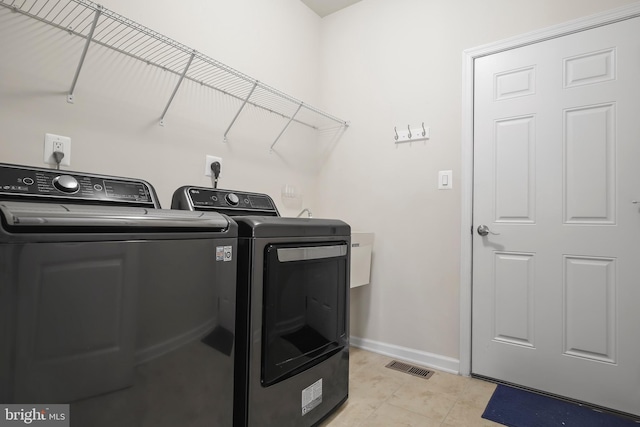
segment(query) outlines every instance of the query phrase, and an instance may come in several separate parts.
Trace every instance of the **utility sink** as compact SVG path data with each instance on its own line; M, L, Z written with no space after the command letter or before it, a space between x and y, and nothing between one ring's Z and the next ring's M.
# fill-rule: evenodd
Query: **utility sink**
M351 235L351 258L350 287L352 288L370 284L371 261L372 257L372 249L374 241L374 233L368 232L353 232Z

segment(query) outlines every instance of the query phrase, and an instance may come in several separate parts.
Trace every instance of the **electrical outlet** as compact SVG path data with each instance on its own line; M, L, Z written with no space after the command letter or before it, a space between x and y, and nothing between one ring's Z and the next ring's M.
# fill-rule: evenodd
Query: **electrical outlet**
M205 175L208 176L212 176L211 164L217 161L222 167L222 158L214 156L208 155L206 155L205 164Z
M57 164L52 154L57 150L65 154L61 161L60 166L70 166L71 150L71 140L69 137L46 133L45 135L44 148L44 163L53 165L57 165Z

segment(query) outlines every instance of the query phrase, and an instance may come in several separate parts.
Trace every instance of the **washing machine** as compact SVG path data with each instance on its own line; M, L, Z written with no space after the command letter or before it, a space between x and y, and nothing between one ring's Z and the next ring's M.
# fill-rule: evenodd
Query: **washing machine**
M280 217L275 204L269 195L209 188L185 186L175 191L171 208L199 212L218 212L230 216L238 225L238 275L236 317L236 364L234 404L236 427L261 427L310 426L318 424L348 399L349 356L349 284L350 226L341 220Z
M0 164L0 400L12 420L55 416L75 427L119 427L232 426L233 401L237 251L237 226L230 218L215 212L181 212L161 209L153 187L143 180L4 164Z

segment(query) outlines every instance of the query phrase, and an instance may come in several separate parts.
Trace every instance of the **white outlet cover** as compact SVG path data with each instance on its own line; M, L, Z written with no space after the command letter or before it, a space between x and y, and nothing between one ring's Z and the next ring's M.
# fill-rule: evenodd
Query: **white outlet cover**
M46 133L45 135L44 148L44 155L43 159L44 163L52 165L57 165L53 156L54 148L54 144L61 143L63 147L64 156L60 164L62 166L70 166L71 152L71 138L69 137Z
M214 156L208 155L206 155L205 164L205 170L204 174L207 176L212 176L211 164L217 161L219 162L222 167L222 158ZM220 174L221 176L221 171Z

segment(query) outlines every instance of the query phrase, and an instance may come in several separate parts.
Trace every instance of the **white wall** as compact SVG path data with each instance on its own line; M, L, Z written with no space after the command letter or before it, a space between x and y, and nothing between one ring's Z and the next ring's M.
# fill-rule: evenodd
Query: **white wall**
M459 358L459 305L460 209L461 110L462 50L471 48L633 2L622 0L521 0L455 0L366 0L322 20L322 102L334 113L351 120L352 125L330 154L318 182L319 215L333 215L347 220L356 229L376 232L371 286L358 287L351 292L351 333L360 342L379 350L403 354L416 360L448 367ZM425 143L394 145L394 127L418 126L423 122L431 128L431 139ZM453 191L437 191L438 170L453 170Z
M0 161L46 167L42 158L44 134L48 132L69 136L72 140L71 166L66 169L145 178L157 188L163 207L168 207L173 189L188 184L211 186L211 180L203 175L205 154L223 157L220 187L270 193L285 215L300 211L285 208L279 199L282 184L295 185L306 193L305 204L311 204L313 184L318 170L316 133L304 126L293 124L278 143L273 154L268 153L270 146L286 123L285 119L250 106L245 109L230 132L228 145L222 142L222 136L241 103L188 81L184 82L166 116L166 127L158 126L159 118L177 81L177 76L92 44L75 90L75 104L67 104L66 99L85 40L38 23L0 6ZM157 1L104 0L100 2L105 7L180 42L312 105L318 100L320 18L297 0L247 0L235 2L221 0Z

